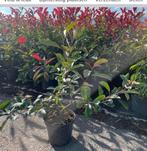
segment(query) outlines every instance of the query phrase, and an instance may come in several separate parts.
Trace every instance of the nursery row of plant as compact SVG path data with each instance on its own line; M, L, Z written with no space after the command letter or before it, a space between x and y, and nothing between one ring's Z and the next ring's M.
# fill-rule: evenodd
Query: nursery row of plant
M38 7L40 8L31 8L27 9L23 8L17 9L11 8L12 13L8 16L0 12L0 22L1 40L0 49L1 79L14 84L15 79L17 84L28 86L44 93L38 96L35 100L31 97L18 96L11 101L7 100L0 103L1 115L8 115L6 119L13 118L15 119L16 115L20 111L26 114L42 113L43 114L47 113L51 120L58 115L61 114L64 121L70 120L75 117L69 113L67 109L74 104L83 111L86 116L89 116L99 111L102 103L109 106L114 106L113 100L118 100L127 109L126 102L121 99L125 97L128 100L130 100L130 94L146 97L147 93L147 67L146 63L147 46L146 42L147 34L147 24L146 20L141 20L144 14L144 10L139 11L135 7L131 9L121 8L117 11L105 7L95 8L78 8L80 7L55 8L50 14L47 8ZM67 104L63 100L68 99L73 101ZM66 116L67 112L70 117Z

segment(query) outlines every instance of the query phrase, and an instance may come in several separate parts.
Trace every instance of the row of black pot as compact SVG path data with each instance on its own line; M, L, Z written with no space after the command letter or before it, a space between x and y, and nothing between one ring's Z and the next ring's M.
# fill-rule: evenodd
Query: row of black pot
M12 84L20 85L23 83L19 82L16 83L16 81L18 77L19 71L18 73L18 68L14 67L9 67L11 68L0 68L0 79L3 83L4 82ZM24 84L22 84L29 88L35 89L40 92L44 91L43 92L47 91L47 89L49 86L53 87L57 86L57 81L55 80L50 80L49 78L49 81L41 81L40 83L36 84L32 81L34 80L31 81L31 80L27 82Z
M138 95L132 94L131 96L130 94L130 99L128 100L123 99L118 101L119 100L114 100L114 104L115 106L114 108L110 108L108 107L109 110L116 112L122 111L124 112L128 112L139 118L146 119L147 119L147 97L142 97ZM124 106L125 104L125 108Z
M147 119L147 98L146 97L142 97L137 95L132 95L131 98L131 100L129 104L129 110L135 114L136 115L142 118L143 118Z
M14 83L16 79L18 74L18 70L15 68L9 68L5 69L7 68L3 69L1 66L0 70L1 72L0 73L0 77L1 81L4 81L8 83Z

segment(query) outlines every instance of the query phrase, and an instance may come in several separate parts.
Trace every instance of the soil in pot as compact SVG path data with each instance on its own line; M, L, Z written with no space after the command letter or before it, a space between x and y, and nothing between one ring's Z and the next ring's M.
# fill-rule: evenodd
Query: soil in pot
M49 141L52 146L61 146L66 144L70 142L72 135L73 123L75 119L75 115L74 112L73 112L69 110L61 111L63 112L55 110L56 111L51 113L47 113L47 114L44 118L45 123L47 128L48 133Z

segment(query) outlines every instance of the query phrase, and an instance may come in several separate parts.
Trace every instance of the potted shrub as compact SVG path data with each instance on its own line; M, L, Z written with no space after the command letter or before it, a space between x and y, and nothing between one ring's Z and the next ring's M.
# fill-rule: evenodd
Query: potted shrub
M112 35L108 36L109 30L111 28L101 30L101 27L98 31L96 35L94 34L99 26L99 14L95 19L97 23L96 25L90 24L89 26L89 21L83 26L85 19L82 12L80 22L77 21L80 19L76 19L69 24L61 22L60 26L65 28L59 28L57 35L53 32L48 33L46 29L46 19L44 15L48 15L45 8L43 18L39 18L41 22L37 21L35 25L39 28L40 31L45 31L44 33L40 32L36 32L36 27L33 34L29 32L24 36L16 37L18 46L18 53L19 51L22 57L26 54L36 59L32 61L32 66L28 63L27 68L28 69L33 66L31 70L35 68L35 72L33 76L34 81L41 81L45 79L48 80L49 75L54 73L54 77L57 82L57 86L53 88L49 86L48 92L43 96L38 96L36 100L32 101L31 102L31 98L20 98L18 97L12 101L7 100L0 103L0 110L2 115L8 115L1 127L2 129L8 119L14 119L18 113L26 115L30 115L38 113L42 115L48 130L49 140L52 145L63 145L69 142L71 136L72 130L72 126L75 118L75 114L70 109L70 107L75 101L66 103L64 102L64 98L75 100L78 102L78 106L84 109L85 116L88 116L95 112L99 111L100 104L104 103L111 105L112 99L120 99L120 94L125 93L127 96L127 90L125 87L116 89L112 91L109 86L109 84L102 79L112 80L108 75L102 73L102 71L107 68L100 69L101 66L105 65L108 61L107 57L109 52L106 52L106 47L110 48L111 43L110 39L116 39L118 31L117 31ZM53 66L46 62L47 55L44 54L49 54L48 48L56 50L61 50L61 53L54 51L53 53L58 61L53 65ZM99 77L99 81L96 84L98 88L98 92L97 97L93 99L92 96L93 91L97 91L96 86L93 90L93 83L90 81L98 77ZM41 15L43 8L39 8L34 12L38 12L38 15L43 16ZM110 14L110 11L104 8L99 10L102 12L107 12ZM58 37L49 37L48 36L50 35L54 35ZM53 10L56 12L60 10L60 8ZM21 34L24 35L24 31L22 30ZM61 18L57 16L55 20ZM33 29L31 25L28 29ZM59 43L52 41L54 39ZM26 67L26 62L24 62L24 66ZM103 28L104 21L101 25ZM85 7L85 15L87 11ZM127 13L125 9L121 11L125 11L127 15ZM112 11L111 14L116 15ZM26 20L22 20L29 24ZM81 25L79 29L77 25ZM88 7L89 13L91 11ZM121 23L121 17L119 22ZM127 27L130 27L129 23ZM28 36L28 39L24 38ZM33 47L36 50L32 50ZM40 53L42 49L44 51ZM13 10L15 14L16 11ZM121 31L121 28L118 30ZM28 73L28 70L25 72ZM55 14L57 15L60 13ZM32 71L31 74L32 77Z
M37 61L40 62L40 67L39 65L37 69L35 74L34 72L34 80L36 79L37 80L39 76L43 76L45 72L49 69L54 71L55 79L58 83L58 84L55 88L49 87L49 88L47 93L43 96L38 96L36 100L32 101L31 100L30 98L22 98L16 97L18 98L12 101L7 100L2 102L0 105L0 110L2 110L1 114L3 115L7 115L6 121L4 121L4 123L1 128L3 127L8 119L15 119L15 116L19 113L27 115L33 115L31 114L41 113L43 116L43 118L47 127L50 143L53 145L59 145L57 146L63 145L69 142L71 138L72 128L73 123L75 119L75 113L68 108L73 104L69 102L65 104L64 99L66 97L70 98L74 100L75 96L79 95L79 86L78 79L80 78L80 74L77 73L77 68L81 67L83 65L79 64L77 66L76 62L78 61L79 57L75 57L78 55L77 54L76 52L73 56L72 52L68 52L66 51L67 47L69 48L70 46L67 46L65 50L64 48L63 54L57 53L55 55L58 61L57 62L54 66L50 66L49 62L53 61L52 60L48 60L41 58L38 53L31 56ZM46 69L46 70L40 70L40 69L44 68Z
M68 107L71 105L66 105L62 102L62 98L63 92L71 86L72 85L67 85L63 83L64 77L63 78L59 75L57 75L58 86L57 87L46 94L46 97L39 95L36 100L32 101L31 98L24 98L16 97L18 98L12 101L7 100L2 102L0 105L0 110L2 110L1 114L6 115L7 115L6 121L13 118L14 119L18 112L19 113L26 115L30 115L38 113L41 113L43 116L43 118L47 127L49 139L50 142L53 146L56 145L58 146L63 145L69 142L71 138L72 134L72 129L73 123L75 119L75 115L73 111L71 111ZM63 75L63 72L60 74ZM2 126L3 128L3 123Z
M31 98L24 98L16 97L18 98L12 101L8 100L1 102L0 105L0 110L2 110L1 114L3 115L7 115L6 121L9 119L14 119L17 114L20 113L26 115L30 115L38 113L41 113L43 116L43 118L47 127L49 139L50 142L53 146L56 145L58 146L63 145L69 142L71 138L72 134L72 126L75 119L75 115L74 112L69 109L71 103L65 104L63 98L67 96L71 96L72 97L74 93L74 89L77 88L77 77L73 75L73 71L75 70L74 62L75 61L70 58L63 63L60 59L66 59L60 54L56 54L57 58L59 59L58 63L54 66L55 74L55 79L57 80L58 84L54 89L50 87L49 91L44 95L46 96L38 96L36 100L32 101ZM6 122L4 120L4 123L1 128L3 127ZM66 58L67 60L67 55Z
M85 64L76 64L79 58L76 57L67 52L62 54L56 54L58 61L54 68L56 69L55 76L56 80L58 81L58 85L54 88L50 88L45 95L39 95L33 102L31 97L16 97L13 101L9 100L6 100L0 103L0 110L1 110L0 114L7 116L5 121L1 124L1 130L9 119L16 119L18 114L28 115L33 115L38 113L42 115L47 128L50 143L54 146L59 146L67 144L70 140L72 135L72 128L75 118L74 112L70 110L70 106L75 102L79 105L77 106L84 108L84 112L86 116L90 116L94 112L98 111L101 103L111 104L113 99L120 99L119 95L123 93L127 93L125 88L116 89L111 91L108 83L104 81L99 81L99 93L97 97L93 100L91 97L91 86L88 82L88 77L90 77L94 74L92 70L90 74L83 71L81 75L77 70ZM94 66L99 66L106 63L107 59L101 58L94 62ZM76 101L65 103L64 98L69 98ZM85 81L79 86L79 79L81 78ZM103 88L108 92L107 96L103 90ZM85 73L83 78L83 72Z
M41 62L40 67L39 65L34 75L34 79L44 75L44 70L39 70L43 68L54 71L55 80L59 83L55 88L49 87L48 92L43 96L38 96L36 100L33 101L29 98L22 98L16 97L18 98L12 101L7 100L2 102L0 105L0 110L2 110L1 115L7 115L6 122L5 120L1 128L3 127L8 119L15 119L15 116L19 113L27 115L33 115L31 114L41 113L47 127L50 143L53 145L63 145L69 142L71 137L72 130L72 126L75 119L75 115L73 111L70 110L70 106L76 101L70 102L69 100L66 104L63 98L67 98L73 100L79 101L78 103L83 105L83 107L85 110L85 115L90 115L89 112L91 103L95 109L99 106L99 102L107 98L102 94L98 97L93 102L91 96L91 85L89 82L90 77L98 77L103 75L95 72L95 69L100 67L108 62L108 60L104 58L98 58L90 59L91 64L86 65L86 64L81 53L76 47L68 45L60 46L59 47L56 43L56 47L60 48L64 51L61 53L55 53L56 60L58 60L54 66L50 66L49 62L50 62L54 59L48 60L40 57L39 54L31 55L35 60ZM100 84L110 92L110 89L107 83L103 81Z
M18 101L18 98L13 100L13 103L12 102L12 100L6 100L1 103L0 102L1 115L6 115L7 117L3 124L1 125L1 129L3 128L6 123L7 120L10 119L15 119L15 118L18 114L29 115L35 114L37 113L41 113L42 116L43 114L43 118L47 128L49 138L49 142L54 146L59 146L67 144L70 140L72 135L72 129L73 123L75 119L75 115L74 112L66 108L66 106L64 109L64 105L60 103L52 103L56 100L51 101L49 97L43 98L40 97L42 96L38 96L36 100L31 104L29 103L33 100L31 100L27 98L20 99L20 97Z
M76 47L68 45L62 46L58 46L57 44L55 45L63 50L63 53L55 53L56 59L58 60L54 66L50 66L50 69L54 71L55 80L59 83L55 88L49 87L48 92L43 95L38 96L34 101L26 97L22 98L18 97L12 101L8 100L3 101L0 105L1 115L7 115L6 119L0 128L2 129L8 119L15 119L18 114L30 115L38 113L42 115L44 120L47 127L48 132L49 140L52 145L59 145L57 146L63 145L69 142L71 138L72 134L72 129L73 123L75 119L75 115L73 111L70 110L70 108L75 102L79 107L84 109L85 116L90 116L94 112L99 111L100 104L104 103L110 106L113 102L113 99L120 99L120 94L127 94L127 89L124 87L112 90L107 82L102 80L103 79L111 79L108 75L103 74L97 71L103 65L107 64L108 60L105 58L92 57L89 62L85 62L81 53ZM94 100L92 97L92 86L90 82L90 78L98 78L96 77L102 78L99 82L98 91L98 95ZM36 57L36 54L33 58L44 64L46 68L50 64L46 64L46 60L41 58L38 53ZM39 75L43 76L44 70L39 70L40 68L42 69L42 63L36 71L34 79ZM69 101L65 103L64 98L74 100L71 102ZM86 56L90 54L85 52Z

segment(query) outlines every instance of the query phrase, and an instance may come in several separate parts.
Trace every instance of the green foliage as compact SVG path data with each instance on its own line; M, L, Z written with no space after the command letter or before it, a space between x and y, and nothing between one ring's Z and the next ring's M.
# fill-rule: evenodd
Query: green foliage
M74 29L77 24L76 20L75 22L73 22L67 26L65 30L64 31L64 35L66 36L70 31Z
M100 81L99 84L102 86L110 93L110 88L108 83L104 81Z
M18 80L24 83L30 81L36 84L46 82L51 78L57 81L57 86L53 88L48 85L48 92L43 96L38 96L37 99L33 100L26 98L16 98L13 103L7 100L0 104L0 109L11 117L14 117L16 113L22 112L29 115L38 113L39 112L46 113L47 111L54 110L53 106L57 106L63 111L67 106L62 101L65 97L69 97L73 100L75 100L79 107L84 109L84 114L88 117L94 113L92 112L98 112L102 103L113 106L113 100L116 99L121 101L122 105L127 109L126 105L121 100L121 95L124 94L128 100L129 98L129 94L138 91L144 96L147 94L147 88L146 84L147 80L146 75L147 71L146 67L142 68L146 63L142 61L134 65L130 68L133 72L133 74L121 75L123 81L122 85L118 88L111 89L109 83L112 79L113 75L121 71L122 68L129 64L128 59L131 63L140 57L140 51L145 53L147 49L145 45L147 36L146 32L143 34L137 31L132 32L129 28L122 30L115 29L115 35L106 36L106 28L103 23L107 24L102 20L98 27L94 28L85 28L87 26L77 27L77 21L69 22L59 27L55 27L49 24L42 24L31 30L20 24L24 28L17 28L19 29L12 28L10 33L4 39L8 42L1 46L4 52L4 61L8 61L9 65L17 65L19 70L19 75ZM98 88L97 97L93 99L92 94L93 85L90 82L98 78L97 86ZM18 42L18 38L23 35L24 35L27 41L25 44L21 45ZM38 53L39 55L37 59L33 58L33 54ZM138 41L134 41L135 38Z
M80 92L83 99L87 102L91 101L90 100L91 92L91 88L90 88L88 83L83 83L83 86L82 84Z
M137 91L139 95L143 97L147 97L147 67L146 60L142 60L137 63L131 66L130 69L130 70L134 73L130 75L130 80L129 82L133 84L133 85L132 89L136 91L136 93Z
M85 109L84 113L86 117L88 117L92 115L92 108L91 104L87 104L85 107Z
M52 47L60 48L60 46L55 42L49 39L40 39L39 42L40 45L43 45L47 47L53 46Z
M103 64L109 63L108 62L108 60L104 58L101 58L99 59L94 63L93 68L98 67Z
M5 100L2 102L0 102L0 110L4 110L10 105L11 101L9 100Z

